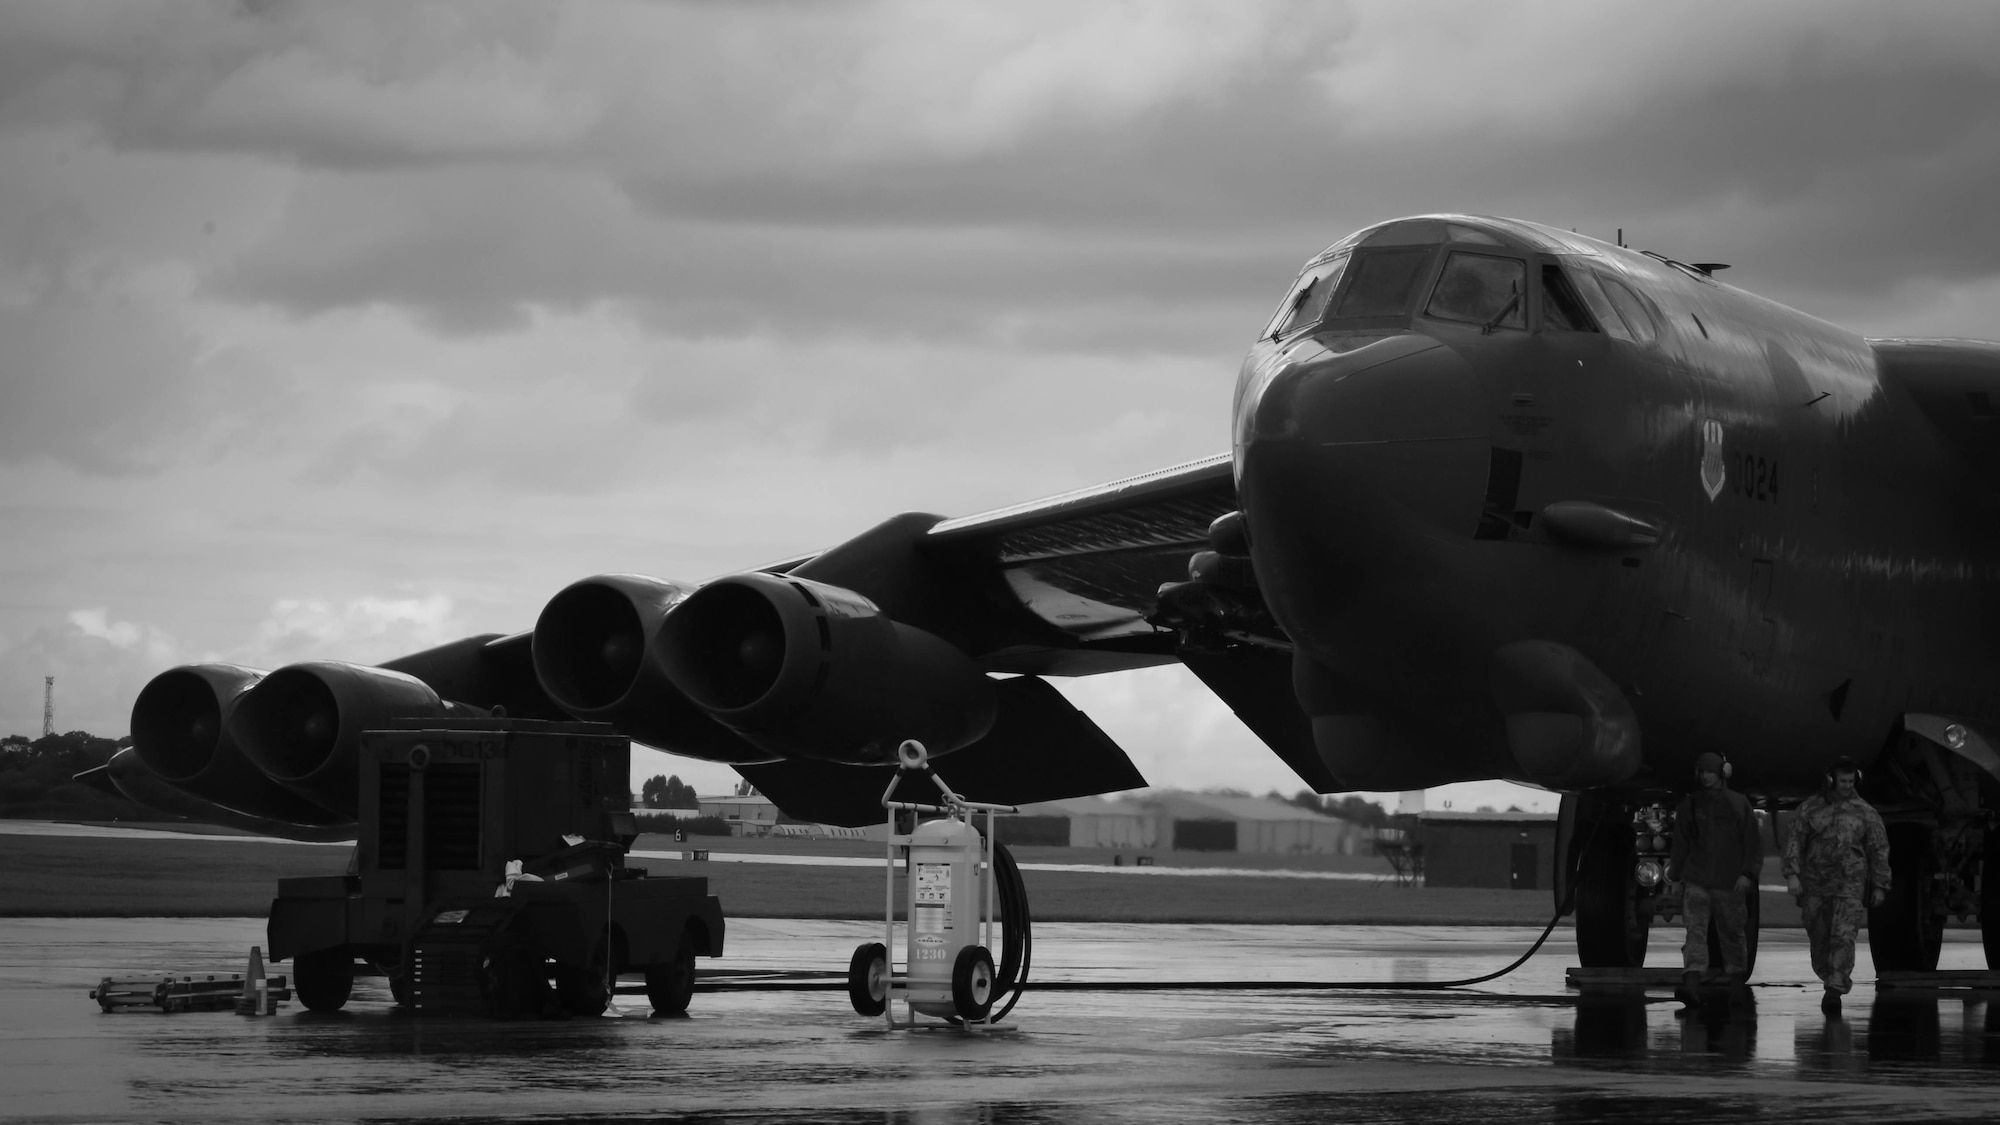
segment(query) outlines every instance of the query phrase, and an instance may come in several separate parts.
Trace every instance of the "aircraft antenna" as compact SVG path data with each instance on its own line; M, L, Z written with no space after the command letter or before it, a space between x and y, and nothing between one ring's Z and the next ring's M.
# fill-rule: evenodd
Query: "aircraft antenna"
M1622 249L1625 245L1623 235L1623 228L1617 228L1616 245Z
M54 733L53 689L54 675L46 675L45 680L45 690L42 729L42 735L45 739Z

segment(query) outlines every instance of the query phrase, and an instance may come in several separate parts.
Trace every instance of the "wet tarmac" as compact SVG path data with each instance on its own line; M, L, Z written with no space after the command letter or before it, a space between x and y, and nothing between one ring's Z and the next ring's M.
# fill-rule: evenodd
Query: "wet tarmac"
M1511 962L1539 931L1513 928L1037 925L1033 979L1064 982L1389 981L1402 987L1365 990L1029 991L999 1033L895 1032L853 1013L843 990L698 992L688 1018L650 1019L641 997L624 995L606 1018L513 1023L408 1017L395 1010L381 980L362 980L347 1010L322 1016L288 1005L270 1019L214 1013L101 1012L86 994L99 978L238 971L249 946L263 941L259 920L0 920L0 1118L11 1122L462 1120L737 1122L1379 1122L1845 1120L1991 1121L2000 1080L2000 993L1877 991L1864 979L1835 1020L1820 1014L1801 934L1765 933L1756 986L1684 1014L1666 993L1581 995L1562 984L1575 953L1562 932L1517 972L1473 988L1432 991L1418 985L1479 975ZM842 971L855 944L879 937L880 924L732 919L726 956L703 969ZM1953 932L1943 967L1982 967L1976 936ZM1653 959L1674 959L1661 936Z

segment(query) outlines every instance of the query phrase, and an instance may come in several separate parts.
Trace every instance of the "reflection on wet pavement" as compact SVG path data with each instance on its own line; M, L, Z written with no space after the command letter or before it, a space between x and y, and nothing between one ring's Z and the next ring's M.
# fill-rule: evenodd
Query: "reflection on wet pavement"
M1576 993L1562 986L1574 947L1555 943L1516 973L1471 990L1030 992L1005 1033L893 1032L853 1014L842 991L701 992L685 1019L656 1020L630 995L610 1018L514 1023L405 1017L378 981L362 980L347 1011L247 1019L226 1013L100 1013L84 994L100 977L229 970L262 935L256 920L12 920L0 924L0 1109L7 1120L91 1121L537 1118L550 1121L789 1122L1386 1122L1822 1120L1987 1120L2000 1061L2000 996L1946 991L1876 993L1865 980L1838 1019L1822 1016L1797 933L1766 933L1756 987L1706 994L1689 1010L1663 993ZM1463 978L1506 964L1534 938L1534 931L1498 928L1038 925L1035 976L1042 981L1389 980L1417 983ZM868 924L746 920L732 923L730 956L715 968L841 971L854 944L878 936ZM1947 968L1980 964L1978 942L1952 941Z

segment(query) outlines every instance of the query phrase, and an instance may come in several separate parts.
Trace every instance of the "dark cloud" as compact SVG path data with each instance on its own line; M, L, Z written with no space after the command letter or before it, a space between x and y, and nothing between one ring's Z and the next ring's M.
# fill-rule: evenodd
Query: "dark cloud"
M1210 238L1162 240L1115 232L1094 237L1027 227L898 228L663 221L631 208L603 183L565 174L523 173L497 182L475 170L457 170L391 186L369 177L301 186L271 236L208 278L211 293L233 300L273 304L299 315L377 306L409 309L447 332L492 332L519 329L535 308L584 309L605 301L633 309L661 331L692 338L762 333L985 341L1034 346L1043 330L1064 344L1093 338L1083 326L1118 309L1153 309L1154 331L1114 339L1099 337L1095 347L1121 349L1184 346L1192 318L1239 340L1247 329L1205 322L1217 302L1272 301L1306 251L1277 252Z
M124 149L240 153L335 170L404 167L541 151L558 146L594 115L590 101L541 82L539 68L559 24L559 13L544 4L518 2L343 6L288 2L247 4L228 0L177 0L166 3L106 5L10 5L0 12L0 119L92 123L108 141Z
M1372 91L1377 105L1340 105L1322 89L1326 60L1310 52L1267 59L1217 90L1166 95L1107 121L1084 113L984 145L916 151L906 146L837 159L807 147L792 161L750 155L787 137L779 122L746 117L739 152L704 131L681 160L605 151L604 139L637 140L639 129L616 124L572 149L561 168L443 161L431 172L381 172L304 184L264 242L214 278L217 293L305 312L373 304L408 308L444 330L479 333L515 329L533 307L574 308L616 300L673 335L779 334L978 339L1001 346L1183 349L1240 334L1303 257L1358 225L1428 209L1502 213L1610 236L1615 229L1678 256L1737 261L1778 297L1877 298L1911 274L1959 282L1989 275L1996 215L1985 201L2000 169L2000 74L1949 40L2000 29L1999 11L1923 35L1889 36L1876 49L1830 48L1812 27L1746 29L1772 40L1771 62L1717 74L1714 67L1612 66L1604 54L1568 54L1554 75L1526 64L1498 91L1468 84L1456 101L1426 94L1447 110L1415 122L1400 103L1450 78L1451 55ZM1112 321L1131 331L1114 341L1094 330ZM1488 113L1484 99L1523 108ZM672 152L671 131L651 143Z

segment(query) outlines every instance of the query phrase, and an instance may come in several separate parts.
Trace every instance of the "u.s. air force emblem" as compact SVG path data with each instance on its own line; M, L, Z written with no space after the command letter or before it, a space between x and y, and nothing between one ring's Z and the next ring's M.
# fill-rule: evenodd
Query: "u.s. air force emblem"
M1702 428L1703 446L1700 467L1700 477L1702 485L1710 500L1714 501L1720 493L1726 481L1726 468L1723 456L1723 426L1718 420L1704 420Z

